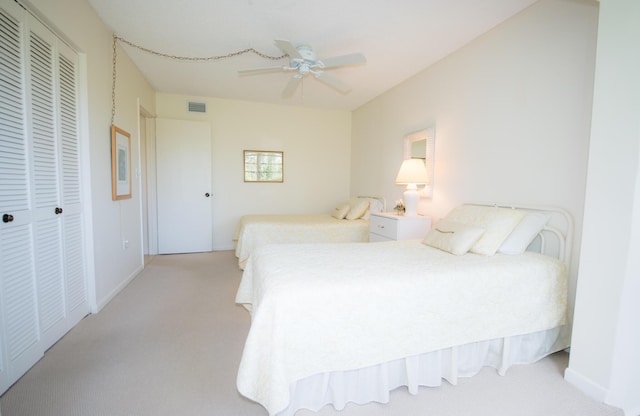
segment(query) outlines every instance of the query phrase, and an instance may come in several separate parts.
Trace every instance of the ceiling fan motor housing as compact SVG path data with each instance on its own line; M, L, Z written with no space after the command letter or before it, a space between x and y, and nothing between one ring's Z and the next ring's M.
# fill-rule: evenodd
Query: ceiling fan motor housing
M314 62L316 61L316 57L315 54L310 46L305 44L301 44L296 47L296 49L300 55L305 61L309 61Z

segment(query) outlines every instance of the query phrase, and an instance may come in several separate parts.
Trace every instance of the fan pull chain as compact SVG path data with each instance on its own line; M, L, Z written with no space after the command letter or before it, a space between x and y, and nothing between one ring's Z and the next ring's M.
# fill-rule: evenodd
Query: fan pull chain
M116 81L117 59L117 37L114 33L113 38L113 42L112 49L113 47L112 58L112 98L111 119L111 125L114 125L116 101Z
M212 61L230 58L249 53L253 53L263 58L271 60L279 60L289 56L287 53L279 56L273 56L265 54L253 48L249 48L230 53L223 55L204 57L194 57L173 55L159 52L141 46L114 34L114 41L118 40L123 43L132 47L153 55L176 60L187 61Z

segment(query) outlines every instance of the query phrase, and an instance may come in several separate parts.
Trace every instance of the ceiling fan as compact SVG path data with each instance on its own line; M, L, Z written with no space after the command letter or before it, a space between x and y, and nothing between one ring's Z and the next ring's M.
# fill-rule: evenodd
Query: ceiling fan
M282 95L285 98L291 96L295 91L302 80L306 75L311 74L317 79L334 88L342 93L348 93L351 89L351 87L339 79L325 72L323 70L349 65L365 63L366 59L362 53L355 53L322 59L317 59L315 54L309 45L303 44L295 46L290 42L286 40L275 40L276 46L290 58L289 66L274 66L242 70L238 71L240 75L251 75L265 73L282 71L295 73L284 88Z

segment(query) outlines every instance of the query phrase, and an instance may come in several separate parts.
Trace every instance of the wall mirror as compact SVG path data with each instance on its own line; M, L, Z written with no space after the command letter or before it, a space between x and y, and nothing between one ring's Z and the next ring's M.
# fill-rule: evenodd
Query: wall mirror
M429 183L419 190L420 196L427 198L432 197L433 193L434 175L434 162L435 140L435 129L432 127L431 127L408 134L404 138L404 159L415 158L424 160L427 171L429 175Z
M244 150L244 182L283 182L283 151L268 151Z

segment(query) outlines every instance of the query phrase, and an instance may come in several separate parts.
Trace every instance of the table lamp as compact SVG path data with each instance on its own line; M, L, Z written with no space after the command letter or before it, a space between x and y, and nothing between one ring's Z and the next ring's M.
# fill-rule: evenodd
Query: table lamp
M403 195L403 198L405 206L405 216L417 216L417 207L419 199L419 194L417 188L417 184L424 184L428 183L428 174L423 159L412 158L404 160L396 178L396 184L402 185L406 185L406 189Z

